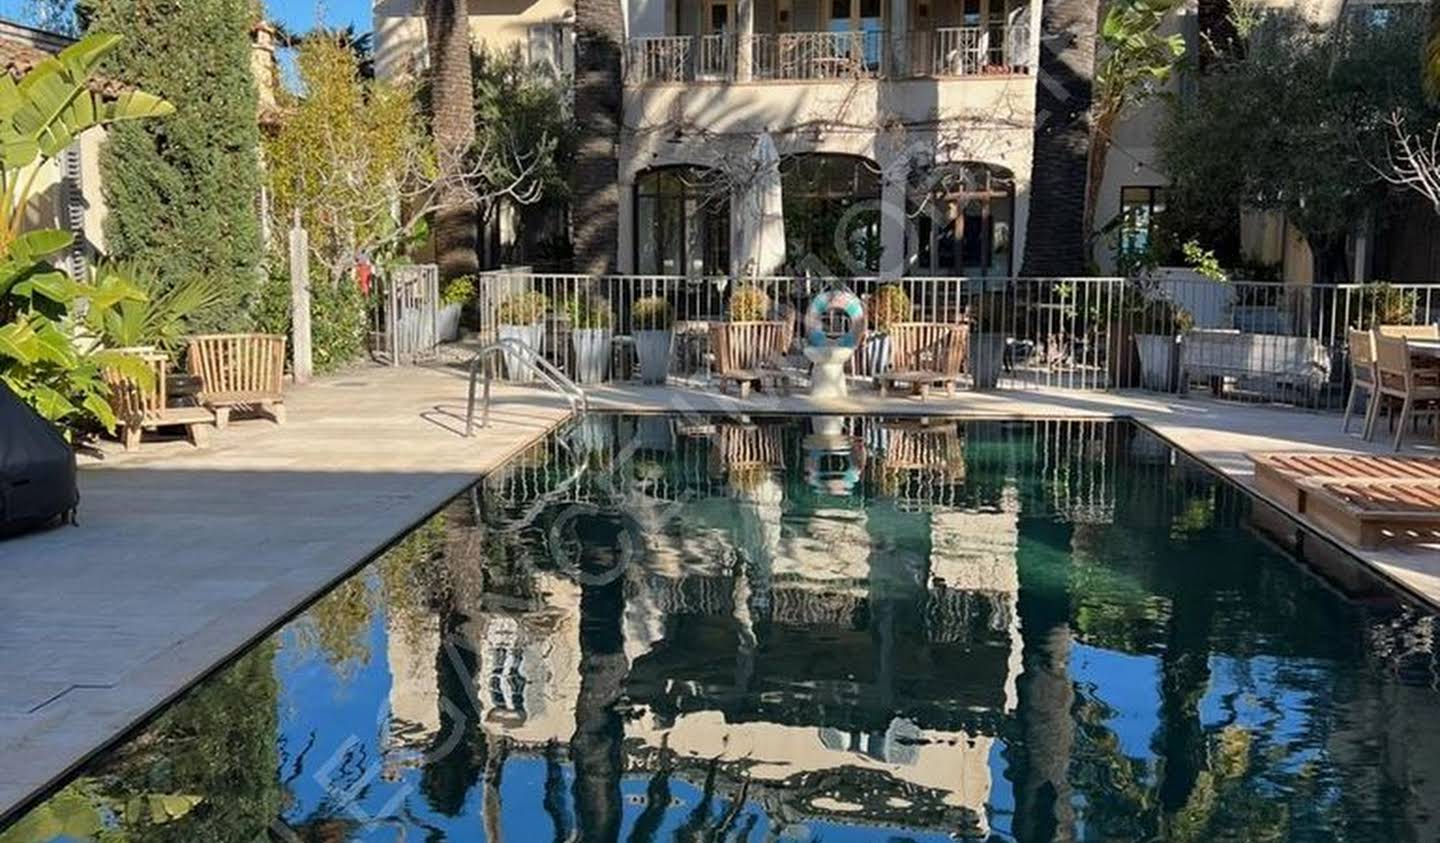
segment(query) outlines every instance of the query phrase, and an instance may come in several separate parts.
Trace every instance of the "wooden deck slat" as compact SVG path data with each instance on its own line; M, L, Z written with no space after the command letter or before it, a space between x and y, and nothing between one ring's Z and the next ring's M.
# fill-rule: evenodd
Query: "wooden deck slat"
M1440 458L1379 456L1358 454L1252 453L1257 488L1315 526L1358 547L1372 547L1385 543L1428 543L1440 541Z

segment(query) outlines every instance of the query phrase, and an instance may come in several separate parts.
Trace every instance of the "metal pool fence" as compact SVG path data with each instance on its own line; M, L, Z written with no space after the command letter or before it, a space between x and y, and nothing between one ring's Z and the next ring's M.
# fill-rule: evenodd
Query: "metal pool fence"
M883 372L886 362L885 329L894 322L961 324L965 343L962 384L971 388L1092 390L1143 389L1168 393L1199 389L1227 398L1321 408L1340 407L1349 381L1347 330L1385 324L1430 324L1440 321L1440 285L1300 285L1168 277L1140 282L1118 278L969 278L931 277L830 279L783 277L746 279L633 275L587 276L501 270L483 276L476 305L482 341L508 333L525 338L568 375L584 369L586 381L628 379L635 371L635 332L668 327L671 333L668 377L691 383L708 383L714 375L710 325L738 318L791 323L790 362L801 370L802 313L815 294L838 285L855 291L867 302L869 329L849 372L863 381ZM756 287L764 296L744 295L748 306L737 311L731 299L741 287ZM596 336L608 341L606 365L595 368ZM645 322L658 308L661 321Z

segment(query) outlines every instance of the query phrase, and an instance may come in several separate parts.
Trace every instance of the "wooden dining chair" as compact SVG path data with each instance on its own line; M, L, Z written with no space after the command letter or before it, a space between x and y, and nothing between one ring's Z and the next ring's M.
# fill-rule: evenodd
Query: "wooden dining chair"
M1362 430L1367 439L1370 434L1374 414L1379 406L1380 398L1376 385L1377 380L1376 369L1375 336L1374 331L1350 329L1348 333L1348 348L1352 383L1346 403L1341 432L1347 432L1357 397L1362 391L1366 396L1365 412Z
M1378 329L1380 336L1391 338L1400 338L1422 340L1431 340L1440 341L1440 324L1425 324L1421 325L1381 325Z
M1390 399L1386 414L1395 422L1394 450L1399 450L1407 421L1418 414L1435 415L1437 402L1440 402L1440 385L1417 376L1406 339L1380 335L1375 337L1376 363L1376 384L1379 401ZM1401 404L1398 420L1393 417L1393 405L1397 401ZM1365 434L1367 439L1371 436L1375 419L1372 417Z

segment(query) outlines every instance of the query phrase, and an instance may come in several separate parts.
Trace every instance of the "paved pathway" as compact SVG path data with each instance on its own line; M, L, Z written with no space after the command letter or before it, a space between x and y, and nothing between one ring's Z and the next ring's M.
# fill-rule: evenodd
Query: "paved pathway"
M264 421L237 423L203 453L179 442L147 445L137 454L109 454L82 472L81 526L0 543L0 813L81 762L95 748L168 699L201 673L238 649L518 449L560 423L567 413L558 397L533 390L500 389L492 429L473 439L462 439L465 379L452 369L366 369L291 391L289 425L277 428ZM1019 418L1131 416L1242 483L1248 480L1247 450L1380 448L1340 434L1336 416L1203 400L1165 401L1148 396L1025 392L935 396L928 401L863 394L820 410ZM817 406L800 397L776 400L761 395L743 403L704 389L622 386L594 390L597 408L750 412L814 412ZM1440 604L1440 547L1363 554L1388 576Z
M541 436L569 414L562 401L542 392L508 390L498 394L492 428L471 439L462 439L465 380L449 370L367 368L290 391L288 424L279 428L266 421L237 421L204 452L182 442L147 444L137 452L84 461L80 526L0 542L0 813L64 771L422 518L522 446Z

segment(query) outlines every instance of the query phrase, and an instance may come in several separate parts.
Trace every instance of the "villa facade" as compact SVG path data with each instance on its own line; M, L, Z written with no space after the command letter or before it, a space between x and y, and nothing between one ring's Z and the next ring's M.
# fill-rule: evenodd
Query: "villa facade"
M1004 277L1020 273L1026 245L1035 125L1048 117L1036 111L1037 68L1042 41L1039 0L625 0L623 120L619 160L621 202L616 267L621 273L694 276L777 272L828 275ZM1098 227L1125 214L1142 238L1154 214L1164 211L1166 176L1155 144L1164 106L1154 100L1121 122L1115 134L1095 214ZM563 75L573 66L573 0L471 0L470 19L474 40L490 49L517 50ZM374 7L378 71L381 77L403 75L425 65L425 26L416 0L383 0ZM1242 219L1243 238L1254 262L1280 266L1285 281L1309 284L1313 260L1302 237L1275 215L1246 214ZM755 255L766 225L757 205L755 149L761 135L770 135L780 159L784 238L789 247L782 266ZM1400 269L1407 258L1375 255L1373 224L1360 220L1351 244L1353 281L1369 280L1377 269L1395 281L1432 271L1428 266ZM1292 9L1321 24L1346 13L1342 0L1275 0L1267 5ZM1186 39L1189 55L1199 54L1202 9L1191 2L1166 25ZM1113 245L1096 250L1100 271L1116 270ZM1182 94L1188 82L1182 73L1170 86Z

